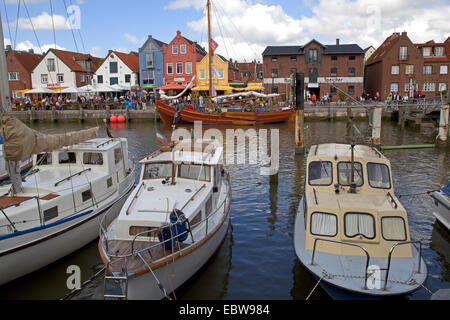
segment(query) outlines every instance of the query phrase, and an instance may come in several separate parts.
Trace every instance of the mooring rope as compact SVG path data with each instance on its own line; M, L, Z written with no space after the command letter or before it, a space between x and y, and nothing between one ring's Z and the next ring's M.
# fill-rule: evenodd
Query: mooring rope
M105 270L106 266L102 266L104 267L87 280L81 284L80 288L73 289L72 291L68 293L59 300L65 300L67 299L75 293L75 292L80 291L82 290L84 286L91 282L96 278Z

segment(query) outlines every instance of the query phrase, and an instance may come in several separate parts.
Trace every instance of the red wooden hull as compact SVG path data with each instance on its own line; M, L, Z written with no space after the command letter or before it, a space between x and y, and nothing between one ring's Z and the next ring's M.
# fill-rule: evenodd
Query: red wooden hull
M233 124L242 125L276 123L288 121L294 110L291 109L279 111L267 112L262 112L258 113L254 112L224 112L220 114L214 113L200 112L184 109L181 112L181 119L180 123L193 123L196 121L200 121L204 124L233 125ZM156 108L161 118L164 122L172 124L175 113L175 109L160 100L156 100Z

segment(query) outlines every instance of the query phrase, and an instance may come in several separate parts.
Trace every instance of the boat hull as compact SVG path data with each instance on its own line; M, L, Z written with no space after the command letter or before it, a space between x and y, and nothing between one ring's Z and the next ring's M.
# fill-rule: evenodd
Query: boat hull
M431 193L431 196L434 200L435 206L432 213L435 217L437 221L443 225L447 230L448 231L450 231L450 201L449 201L447 196L441 191L435 191Z
M337 255L316 251L315 256L314 264L311 264L312 258L312 251L304 249L305 237L305 226L303 204L304 198L302 197L296 217L295 221L294 238L294 245L296 254L299 260L304 266L317 280L321 279L320 283L323 289L335 299L380 299L389 297L406 295L420 288L425 281L428 273L427 266L422 256L420 259L420 273L417 272L419 259L417 250L412 246L413 258L392 258L391 267L388 284L384 291L384 284L385 274L383 270L380 275L380 282L369 288L365 286L364 274L365 256L355 256ZM370 266L378 266L382 269L387 267L387 258L382 258L370 257ZM411 283L407 283L409 278L416 280Z
M272 112L224 112L220 114L214 113L200 112L184 109L181 112L181 119L180 123L193 123L196 121L200 121L204 124L231 125L241 125L245 122L245 125L259 124L278 123L288 121L293 112L292 109ZM164 122L172 124L175 116L175 109L160 100L156 100L156 109Z
M0 241L0 285L2 285L46 266L83 247L98 237L98 219L100 219L109 211L107 218L112 220L118 215L122 206L133 187L134 183L134 170L127 179L127 184L122 190L122 194L116 196L97 208L86 210L80 213L53 223L26 231L19 232L19 235L14 235L8 238L5 238Z

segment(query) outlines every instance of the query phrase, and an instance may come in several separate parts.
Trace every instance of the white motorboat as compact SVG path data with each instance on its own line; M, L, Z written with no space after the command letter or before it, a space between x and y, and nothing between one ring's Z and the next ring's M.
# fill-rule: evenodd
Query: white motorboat
M34 167L21 183L21 192L14 192L11 184L0 187L0 284L6 283L43 267L77 250L98 237L98 220L109 210L108 219L114 219L134 184L134 166L128 158L128 147L126 138L96 138L84 141L81 137L81 141L50 151L46 145L47 152L39 152L33 156ZM67 142L77 140L76 135L80 133L80 137L96 136L98 129L94 128L83 132L59 135L56 140L61 140L63 136L69 137ZM14 149L5 142L5 148ZM20 121L16 119L15 125L20 125ZM51 135L42 138L51 139ZM4 158L8 160L8 152Z
M222 166L222 158L223 148L213 141L205 141L197 140L191 147L191 141L180 142L173 149L163 148L142 160L142 169L139 183L125 203L118 217L109 225L107 220L101 222L99 245L99 251L102 261L106 265L105 282L105 298L140 299L162 299L166 298L196 273L211 257L223 241L230 223L229 211L231 200L231 186L229 176ZM118 291L110 292L107 284L111 282L120 282L121 286Z
M434 200L435 205L434 209L432 213L435 217L446 229L450 231L450 181L447 186L443 186L440 190L431 192L430 195Z
M0 135L1 144L0 142L0 184L7 183L9 182L9 175L7 171L6 166L5 160L3 156L3 140ZM20 161L20 171L21 175L24 175L29 172L33 164L33 162L32 157L30 157L24 161Z
M427 277L427 267L421 255L421 241L411 241L406 211L394 194L390 161L376 149L368 146L330 143L312 146L308 155L306 169L305 190L300 202L295 222L294 239L295 251L301 263L319 280L322 287L336 299L379 298L390 296L404 295L419 289Z

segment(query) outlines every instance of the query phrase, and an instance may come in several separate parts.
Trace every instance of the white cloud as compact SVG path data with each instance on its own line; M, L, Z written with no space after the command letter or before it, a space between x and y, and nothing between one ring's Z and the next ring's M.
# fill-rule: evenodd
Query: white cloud
M55 44L45 44L41 45L41 49L39 46L35 45L30 41L26 40L19 43L15 46L14 50L21 51L28 51L32 48L35 53L46 53L49 49L54 48L55 48ZM5 38L5 46L7 45L11 45L11 43L10 39ZM66 50L66 48L56 45L56 48L62 50ZM41 50L42 47L42 52Z
M378 0L338 0L334 1L320 0L316 2L309 0L302 0L302 4L307 6L313 14L309 16L303 15L299 17L294 17L286 12L281 5L266 5L264 1L250 0L227 0L226 2L220 1L212 1L212 12L211 16L214 38L219 44L219 53L231 58L241 60L255 60L255 50L259 56L267 45L302 45L314 38L324 44L333 44L336 38L340 39L341 43L355 43L364 48L370 45L378 47L394 30L398 32L407 31L410 38L413 42L424 42L432 39L438 42L444 41L450 34L450 3L445 0L432 0L428 1L416 0ZM173 0L166 5L164 9L177 10L192 8L203 11L203 18L189 22L188 27L192 30L203 34L203 41L206 37L206 13L204 0ZM220 23L215 22L220 18Z
M139 39L135 36L128 33L125 33L124 35L125 39L131 43L136 45L141 44L146 40Z
M67 20L65 16L61 15L54 14L52 21L52 16L46 12L44 12L39 15L35 17L31 17L31 23L30 19L22 17L18 19L18 25L19 29L32 30L34 26L34 30L53 30L53 23L55 30L70 30L71 23ZM16 21L10 23L11 27L16 27Z
M95 57L104 57L106 56L105 51L104 49L98 46L94 46L96 47L92 47L89 52L90 52L91 55Z

